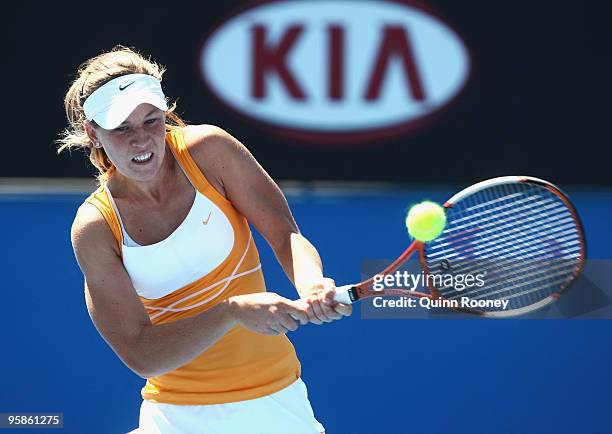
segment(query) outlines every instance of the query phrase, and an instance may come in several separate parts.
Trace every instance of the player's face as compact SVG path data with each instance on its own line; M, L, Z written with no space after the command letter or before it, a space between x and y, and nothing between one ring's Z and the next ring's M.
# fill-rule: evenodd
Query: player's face
M95 129L96 136L103 147L108 157L118 170L129 178L142 182L150 180L158 173L165 156L165 113L152 105L148 104L140 104L118 128L107 130L100 127Z

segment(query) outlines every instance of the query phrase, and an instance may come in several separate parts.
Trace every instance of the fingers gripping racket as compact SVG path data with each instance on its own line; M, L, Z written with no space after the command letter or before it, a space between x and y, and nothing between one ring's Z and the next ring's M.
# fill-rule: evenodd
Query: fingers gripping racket
M574 207L566 196L551 183L535 178L520 176L507 176L480 182L458 193L444 204L447 222L446 227L438 238L428 243L414 241L398 258L378 275L388 275L399 269L415 252L422 267L428 292L397 288L385 288L377 291L373 288L375 276L362 282L337 288L335 300L347 304L353 303L363 298L388 295L449 300L473 300L468 308L461 307L457 310L484 316L500 317L521 315L538 309L554 301L578 276L583 268L586 252L583 229ZM480 284L459 290L456 286L444 284L449 280L435 277L475 274L485 275ZM479 300L501 300L505 306L480 306Z

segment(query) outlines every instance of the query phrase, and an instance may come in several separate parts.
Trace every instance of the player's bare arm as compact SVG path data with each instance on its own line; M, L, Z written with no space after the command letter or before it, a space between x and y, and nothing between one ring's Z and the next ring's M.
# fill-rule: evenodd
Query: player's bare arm
M333 280L324 278L321 260L316 248L301 234L283 194L278 186L255 159L246 147L228 133L220 128L208 125L187 127L185 134L186 143L199 166L209 175L209 180L217 190L227 198L257 229L269 243L288 277L292 281L301 297L301 302L307 303L310 321L317 324L334 320L351 313L351 307L333 301L335 286Z

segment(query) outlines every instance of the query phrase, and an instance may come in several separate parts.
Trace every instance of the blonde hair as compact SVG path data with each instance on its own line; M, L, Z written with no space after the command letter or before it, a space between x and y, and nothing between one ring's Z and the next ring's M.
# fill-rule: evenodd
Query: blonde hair
M59 146L57 150L58 155L64 150L83 149L98 172L96 177L99 184L106 182L115 168L103 149L94 147L85 130L84 123L87 119L84 113L83 104L87 97L106 82L123 75L135 73L148 74L161 81L165 68L130 48L118 45L108 52L103 53L84 62L78 69L76 78L70 86L65 96L64 105L69 125L62 133L58 141ZM176 104L174 101L166 112L166 130L185 126L185 122L175 113Z

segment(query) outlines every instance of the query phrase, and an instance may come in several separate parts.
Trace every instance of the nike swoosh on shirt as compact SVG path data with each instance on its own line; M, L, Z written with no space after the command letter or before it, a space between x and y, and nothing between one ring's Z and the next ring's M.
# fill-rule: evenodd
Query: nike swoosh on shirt
M208 216L205 220L203 218L202 223L205 225L207 225L211 216L211 211Z

